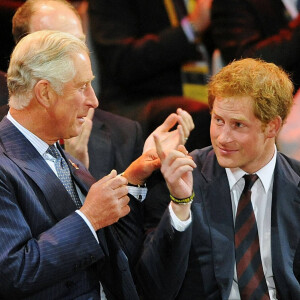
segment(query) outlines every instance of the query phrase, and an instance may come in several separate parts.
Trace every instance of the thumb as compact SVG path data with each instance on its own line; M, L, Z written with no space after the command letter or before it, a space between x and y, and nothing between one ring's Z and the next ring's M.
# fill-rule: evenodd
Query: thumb
M109 174L103 177L103 178L98 181L98 182L102 184L117 176L117 171L113 169Z

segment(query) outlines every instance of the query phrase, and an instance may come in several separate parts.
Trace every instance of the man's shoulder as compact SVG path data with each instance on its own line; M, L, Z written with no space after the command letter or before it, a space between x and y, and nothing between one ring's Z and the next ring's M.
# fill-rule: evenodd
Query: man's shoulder
M278 158L282 163L281 162L282 167L286 168L287 169L291 168L294 172L300 176L300 161L299 161L288 156L282 153L278 152Z

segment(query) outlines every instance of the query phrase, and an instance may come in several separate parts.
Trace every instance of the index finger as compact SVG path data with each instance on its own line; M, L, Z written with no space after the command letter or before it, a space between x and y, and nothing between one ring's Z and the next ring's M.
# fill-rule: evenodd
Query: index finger
M95 109L94 108L90 108L86 117L88 119L92 120L93 118Z

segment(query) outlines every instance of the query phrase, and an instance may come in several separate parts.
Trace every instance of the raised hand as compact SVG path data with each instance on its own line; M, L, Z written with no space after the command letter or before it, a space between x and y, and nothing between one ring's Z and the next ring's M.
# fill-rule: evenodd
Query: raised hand
M160 159L159 159L155 149L151 149L144 153L129 166L125 171L123 175L123 176L127 178L128 182L135 185L142 185L146 180L152 173L152 172L160 167Z
M84 164L87 169L89 168L89 163L88 146L89 138L91 133L93 122L92 124L92 120L94 115L94 109L90 107L87 117L85 117L85 121L82 127L82 131L81 131L80 135L77 136L69 139L64 140L64 144L66 152L67 152L79 160Z
M118 176L116 171L112 169L111 173L92 185L90 189L83 205L80 210L88 219L92 225L95 230L105 227L114 223L129 213L130 209L128 205L129 201L127 183L128 183L126 178L122 176Z
M177 150L172 150L166 155L162 147L162 145L158 137L159 136L154 135L154 139L155 141L157 154L161 161L161 171L164 177L168 187L170 194L176 198L181 199L187 198L191 196L193 191L193 179L192 172L196 165L192 159L183 145L179 145ZM172 202L172 207L175 213L180 219L184 220L188 218L190 208L190 204L186 205L174 204L176 203Z
M189 137L190 133L195 127L192 118L190 114L184 110L178 108L176 112L168 116L162 125L155 129L149 136L145 142L143 152L147 152L148 150L156 148L153 136L157 135L166 153L171 150L176 149L180 144L184 145ZM174 130L170 131L176 124L178 122L178 126Z

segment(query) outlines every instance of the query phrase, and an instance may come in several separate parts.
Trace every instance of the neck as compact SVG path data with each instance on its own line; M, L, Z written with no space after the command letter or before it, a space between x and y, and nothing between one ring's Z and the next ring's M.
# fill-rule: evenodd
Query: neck
M55 143L59 138L51 134L51 128L48 128L47 124L49 124L47 121L48 117L46 113L41 109L39 107L35 107L30 104L29 106L23 109L19 110L12 108L9 110L12 117L21 125L39 138L45 142L50 145Z

